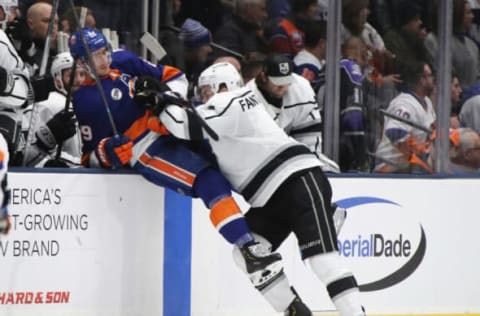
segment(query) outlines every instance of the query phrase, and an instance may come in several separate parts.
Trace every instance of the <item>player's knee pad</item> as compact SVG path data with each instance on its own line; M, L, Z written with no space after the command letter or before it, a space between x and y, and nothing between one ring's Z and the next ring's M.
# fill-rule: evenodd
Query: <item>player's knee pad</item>
M358 286L351 272L343 262L343 260L337 252L332 252L324 254L318 255L308 258L307 260L316 275L327 287L330 297L333 299L340 294L352 289L356 289Z

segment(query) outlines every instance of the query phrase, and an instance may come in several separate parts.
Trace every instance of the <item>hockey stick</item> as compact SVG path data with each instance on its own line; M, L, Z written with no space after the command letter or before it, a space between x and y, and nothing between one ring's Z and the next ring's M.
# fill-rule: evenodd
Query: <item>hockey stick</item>
M381 109L377 110L384 115L388 117L406 124L416 129L420 130L424 132L430 137L430 134L431 136L433 132L434 131L429 128L423 126L410 120L388 112L385 110ZM415 154L413 154L409 159L409 163L415 165L419 166L426 171L430 173L433 173L433 171L428 164Z
M53 0L49 23L48 26L46 39L39 72L39 77L41 78L45 76L50 51L51 39L51 34L52 36L55 20L55 16L57 15L59 0ZM22 165L26 167L30 147L35 139L35 127L39 113L39 109L38 104L34 102L32 105L32 109L27 133L23 159Z
M95 78L96 85L100 95L106 111L110 125L112 129L114 136L118 136L119 134L112 114L100 79L96 70L95 65L90 49L83 33L83 31L79 32L81 39L82 43L84 47L92 73ZM76 11L73 9L73 16L78 25L80 25L79 19ZM73 0L69 0L71 7L74 8Z
M189 101L166 94L162 93L158 93L160 94L156 94L161 101L160 102L177 105L183 107L189 108L191 110L198 120L200 124L205 130L210 137L216 141L218 141L219 137L217 133L212 129L199 113L194 105L190 102Z
M235 51L218 44L211 42L210 45L214 48L218 49L222 51L232 55L240 59L240 60L244 60L245 58L245 56ZM164 26L162 26L162 28L171 30L175 32L179 33L183 30L182 29L174 26L166 25Z
M157 60L161 60L167 54L163 47L160 44L153 35L148 32L146 32L141 36L140 41L144 46L147 50L148 50L154 55Z
M64 107L64 111L67 112L70 106L71 97L72 93L72 89L74 82L77 65L77 61L74 57L73 63L70 69L70 76L67 89L67 93ZM87 11L87 7L81 7L80 16L80 22L78 28L81 31L85 23ZM61 154L63 143L64 142L62 142L57 145L57 149L55 157L55 160L59 160ZM72 9L75 10L75 8Z
M42 77L45 75L47 67L50 50L51 42L51 36L53 32L53 29L55 21L55 17L57 13L59 4L59 0L53 0L49 23L48 26L47 36L45 40L45 44L41 63L39 72L39 76Z
M419 124L412 121L399 116L388 112L386 110L380 109L378 111L383 114L383 115L388 117L406 124L412 127L420 130L428 134L429 135L430 135L434 132L429 128L425 127Z

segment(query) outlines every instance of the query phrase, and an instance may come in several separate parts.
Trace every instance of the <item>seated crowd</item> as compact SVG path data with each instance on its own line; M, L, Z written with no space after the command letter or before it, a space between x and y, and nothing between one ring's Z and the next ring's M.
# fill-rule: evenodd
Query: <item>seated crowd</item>
M323 154L322 117L330 105L325 103L327 77L326 66L328 6L324 0L262 0L212 1L200 6L199 1L161 0L164 11L161 15L159 41L167 53L157 63L181 70L189 81L186 96L192 103L202 103L202 92L197 82L200 74L212 63L230 62L240 74L246 86L256 93L282 128L291 136L308 145L324 163L324 169L331 172L434 173L437 106L435 77L438 57L437 20L438 1L400 0L396 1L342 0L341 55L338 65L340 72L339 150L338 161L333 161ZM139 53L138 28L127 25L120 19L107 19L108 12L85 0L76 8L59 7L50 33L48 29L52 8L51 1L19 1L17 6L0 1L2 54L6 56L0 66L0 130L8 142L12 166L47 167L82 167L82 145L90 135L88 129L78 125L71 104L75 105L75 91L95 81L95 72L84 63L78 64L70 52L72 34L82 26L101 29L114 50L121 49ZM480 5L475 0L453 0L452 69L451 79L450 161L449 174L479 173L480 165L480 26L474 23L480 15ZM44 60L46 49L49 58ZM128 8L128 0L123 6Z

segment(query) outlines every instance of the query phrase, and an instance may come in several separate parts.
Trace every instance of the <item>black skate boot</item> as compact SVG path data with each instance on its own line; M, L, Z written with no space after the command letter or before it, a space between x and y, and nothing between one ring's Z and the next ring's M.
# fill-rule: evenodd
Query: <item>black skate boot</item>
M283 267L281 261L281 255L278 253L271 253L263 244L256 242L250 242L241 247L240 250L245 261L247 272L252 283L260 291L273 282L273 281L281 276L283 272Z
M313 315L309 308L304 304L293 287L291 287L292 292L296 295L294 299L290 304L284 314L286 316L311 316Z

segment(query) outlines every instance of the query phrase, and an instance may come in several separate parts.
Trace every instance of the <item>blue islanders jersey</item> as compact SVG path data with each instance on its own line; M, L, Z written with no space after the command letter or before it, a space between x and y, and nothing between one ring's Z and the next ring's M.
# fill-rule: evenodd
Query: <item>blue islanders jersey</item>
M168 83L177 79L186 80L183 72L176 68L164 65L154 65L127 51L117 51L112 54L111 72L105 77L101 78L101 83L114 121L119 134L126 135L136 142L148 133L147 123L150 113L142 104L138 104L133 100L134 92L134 83L137 77L144 76L151 76ZM79 90L74 93L73 98L74 109L81 131L83 144L82 151L85 159L101 140L106 137L110 137L114 135L110 121L102 98L93 79L89 79L84 82Z

